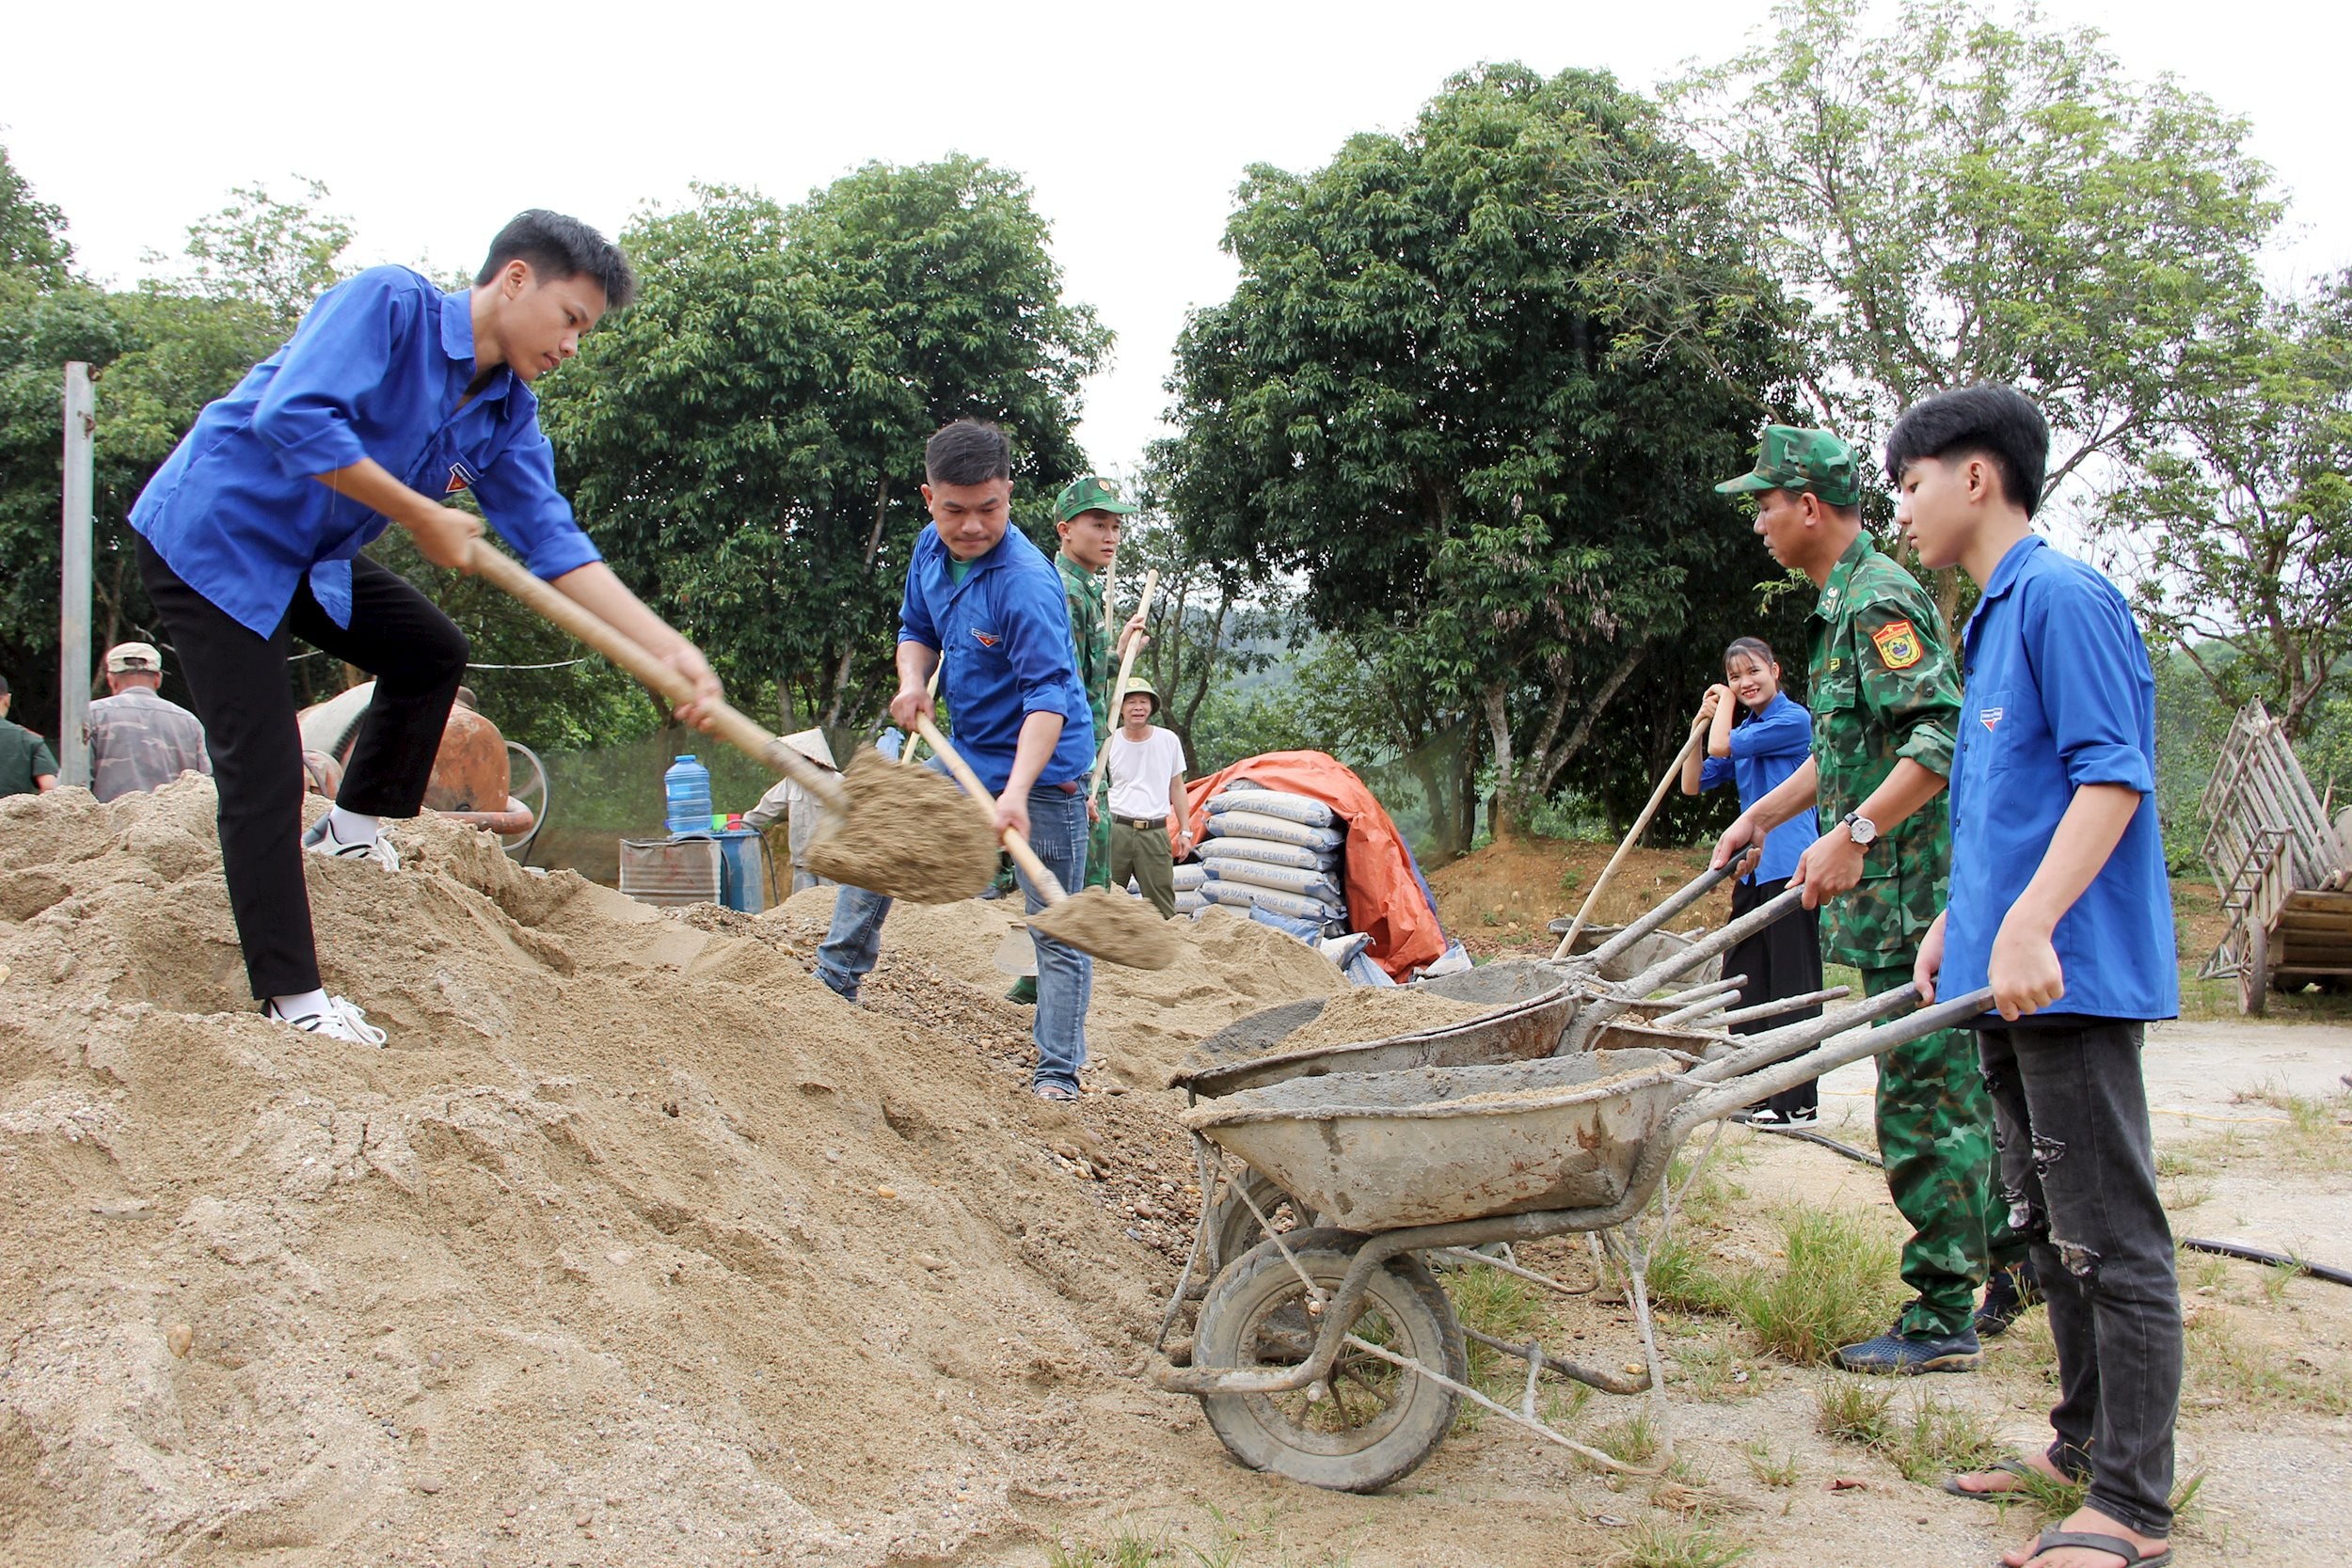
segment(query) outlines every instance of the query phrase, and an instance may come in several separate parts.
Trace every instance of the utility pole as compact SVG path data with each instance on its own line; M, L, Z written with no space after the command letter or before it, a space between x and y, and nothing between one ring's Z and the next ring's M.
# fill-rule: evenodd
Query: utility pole
M94 394L87 363L75 361L65 365L63 402L63 489L61 553L58 748L60 784L87 787L91 781L91 764L86 728L92 679L90 638L92 606Z

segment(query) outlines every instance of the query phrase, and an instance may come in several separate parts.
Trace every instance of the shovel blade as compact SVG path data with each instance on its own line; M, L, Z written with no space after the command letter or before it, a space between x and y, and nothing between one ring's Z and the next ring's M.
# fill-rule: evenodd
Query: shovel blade
M995 876L998 847L987 812L945 777L927 768L898 768L869 749L857 752L842 780L847 809L831 814L806 855L809 868L838 882L921 903L950 903L976 896Z

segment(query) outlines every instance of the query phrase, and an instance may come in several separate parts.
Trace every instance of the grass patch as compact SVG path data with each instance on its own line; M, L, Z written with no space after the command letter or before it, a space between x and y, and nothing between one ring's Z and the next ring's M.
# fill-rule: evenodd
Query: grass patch
M1697 1313L1721 1314L1729 1312L1731 1296L1727 1284L1715 1274L1692 1242L1688 1227L1679 1227L1661 1244L1653 1249L1645 1275L1645 1285L1653 1306L1672 1310Z
M1629 1534L1626 1544L1606 1560L1617 1568L1725 1568L1752 1555L1755 1547L1734 1541L1705 1526L1651 1521L1636 1524Z
M1662 1445L1651 1417L1645 1412L1597 1429L1588 1439L1589 1446L1623 1464L1636 1466L1645 1465L1657 1456Z
M1057 1544L1047 1552L1047 1568L1148 1568L1172 1560L1163 1531L1146 1533L1139 1526L1122 1524L1109 1544L1075 1543L1066 1545Z
M1979 1413L1937 1398L1923 1396L1915 1402L1908 1421L1894 1427L1883 1450L1907 1481L1928 1483L1952 1472L1982 1469L2001 1458L2005 1450L1989 1420Z
M2233 1103L2266 1106L2284 1115L2285 1124L2269 1130L2263 1153L2265 1163L2290 1164L2301 1170L2332 1172L2352 1171L2352 1091L2320 1098L2296 1094L2271 1084L2234 1095Z
M1691 1398L1708 1402L1724 1402L1752 1397L1764 1387L1758 1369L1753 1369L1731 1343L1708 1338L1678 1345L1672 1353L1679 1372L1675 1385Z
M1775 1455L1768 1440L1758 1438L1743 1446L1742 1451L1752 1474L1759 1483L1776 1489L1791 1489L1797 1485L1802 1476L1793 1448Z
M2207 1303L2187 1313L2185 1321L2185 1384L2190 1392L2220 1407L2272 1403L2333 1416L2352 1415L2352 1360L2310 1345L2270 1343L2252 1334L2232 1307Z
M1895 1426L1889 1413L1894 1398L1893 1390L1873 1387L1866 1384L1841 1379L1816 1390L1816 1430L1834 1440L1874 1449L1883 1446L1891 1436Z
M1762 1348L1801 1365L1825 1362L1838 1346L1869 1338L1890 1320L1899 1294L1899 1244L1874 1216L1801 1209L1784 1214L1785 1258L1778 1271L1751 1270L1730 1281L1727 1308Z

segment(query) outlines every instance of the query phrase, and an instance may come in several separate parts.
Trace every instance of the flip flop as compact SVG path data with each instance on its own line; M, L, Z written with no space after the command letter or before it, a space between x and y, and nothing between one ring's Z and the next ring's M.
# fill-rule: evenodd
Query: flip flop
M1941 1484L1943 1490L1951 1495L1982 1501L2007 1504L2025 1500L2030 1494L2024 1488L2009 1488L1998 1490L1972 1490L1962 1485L1960 1474L1945 1477ZM1985 1472L2003 1472L2022 1478L2032 1478L2049 1481L2050 1478L2018 1459L2003 1459L1985 1467Z
M2121 1537L2092 1531L2069 1531L2056 1528L2043 1531L2037 1539L2034 1549L2035 1559L2055 1550L2070 1547L2104 1552L2121 1558L2126 1568L2165 1568L2172 1561L2172 1553L2169 1546L2150 1555L2141 1556L2130 1542Z
M1065 1085L1048 1083L1034 1085L1032 1091L1036 1098L1052 1101L1076 1101L1080 1097L1078 1092Z

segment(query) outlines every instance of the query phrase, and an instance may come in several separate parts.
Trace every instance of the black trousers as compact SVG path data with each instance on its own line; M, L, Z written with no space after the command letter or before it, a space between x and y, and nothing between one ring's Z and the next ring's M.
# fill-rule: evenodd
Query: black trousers
M413 817L418 814L469 652L466 637L437 608L398 575L363 557L354 561L351 626L337 626L303 582L279 624L266 639L240 624L180 578L142 537L135 544L142 579L167 633L204 729L219 800L218 823L228 893L255 997L300 993L321 986L300 847L304 772L287 658L293 636L376 676L375 694L358 736L338 799L345 810L377 816Z
M1822 976L1818 911L1794 910L1732 948L1723 959L1723 974L1747 976L1735 1006L1742 1007L1821 990ZM1778 896L1788 886L1786 878L1767 881L1733 883L1731 913L1734 920ZM1809 1080L1765 1101L1763 1104L1784 1117L1818 1109L1818 1080ZM1819 1005L1734 1025L1735 1034L1761 1033L1820 1015Z
M2158 1190L2141 1062L2143 1024L2085 1018L2077 1023L1989 1028L1979 1032L1980 1061L1994 1108L1999 1180L2012 1227L2025 1236L2047 1308L2058 1366L2060 1398L2050 1418L2056 1437L2046 1455L2066 1475L2089 1479L2088 1502L2142 1535L2169 1535L2184 1335L2173 1242Z

